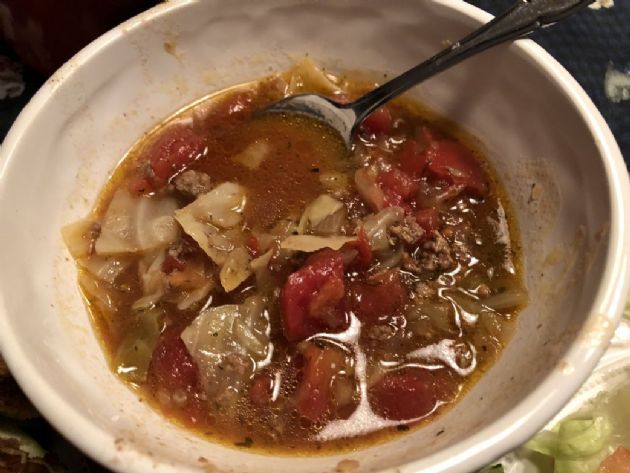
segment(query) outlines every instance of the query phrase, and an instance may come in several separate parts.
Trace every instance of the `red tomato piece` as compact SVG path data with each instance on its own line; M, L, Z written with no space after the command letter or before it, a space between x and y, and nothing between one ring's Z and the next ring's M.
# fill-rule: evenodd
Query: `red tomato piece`
M424 229L427 234L430 234L434 231L439 229L440 222L439 217L439 213L437 209L433 208L428 208L416 211L414 215L419 225Z
M435 388L434 376L429 370L413 368L387 374L369 390L372 407L377 414L387 419L398 420L409 420L423 417L431 413L437 405L437 399Z
M302 370L302 378L296 393L297 411L301 416L314 422L323 420L330 417L332 410L333 395L331 389L333 378L345 366L345 357L340 351L329 347L321 348L309 342L303 353L304 363Z
M623 447L618 447L615 451L602 462L597 469L597 473L630 473L630 450Z
M426 149L430 144L438 139L438 133L439 133L427 126L422 126L418 129L417 129L414 135L415 140L420 144L422 148Z
M351 283L349 291L350 295L350 306L356 315L362 322L369 323L377 322L379 318L389 316L393 314L405 304L408 296L401 279L400 271L396 269L384 271L372 277L368 280L364 282L356 281Z
M268 372L264 372L256 375L252 382L249 393L251 402L258 407L262 407L269 404L271 402L273 389L274 379L272 374Z
M149 376L155 380L157 385L164 386L169 390L183 389L189 391L194 390L198 384L198 368L188 351L178 332L171 330L165 332L161 335L155 348L152 357L149 367Z
M365 118L361 125L361 130L368 134L385 134L390 132L393 127L393 118L389 109L385 107L381 107L373 112Z
M341 250L356 250L356 255L352 261L346 264L350 267L355 267L358 269L368 269L373 260L373 253L363 226L358 230L357 240L346 243Z
M281 292L281 299L285 336L291 342L296 342L322 331L342 329L347 323L343 302L345 290L343 256L339 250L324 249L309 257L302 268L291 274L288 278Z
M169 274L174 271L183 271L186 267L185 262L175 256L168 254L165 258L161 266L162 272Z
M189 128L181 126L172 126L164 131L150 147L148 153L151 166L153 172L158 179L165 181L169 179L203 154L206 145L202 138Z
M420 177L425 169L427 162L427 156L425 152L424 153L426 146L422 146L415 140L409 138L403 145L399 155L400 166L403 172L404 172L411 176Z
M142 174L139 174L133 177L132 177L127 186L128 190L133 194L140 195L152 192L155 190L154 184L150 178Z
M328 327L334 328L338 326L338 320L339 304L345 296L345 285L342 278L334 277L326 281L314 295L309 302L308 307L308 312L310 316L322 322Z
M445 181L452 185L462 185L465 191L478 197L483 197L488 191L488 183L485 174L478 161L469 149L457 142L449 140L437 140L432 142L426 152L427 165L424 173L434 179Z
M397 206L414 196L418 189L417 183L406 173L398 169L393 169L393 170L380 174L377 181L384 193L386 206Z
M249 252L251 256L255 258L255 257L259 256L260 251L258 239L252 234L247 240L246 245Z

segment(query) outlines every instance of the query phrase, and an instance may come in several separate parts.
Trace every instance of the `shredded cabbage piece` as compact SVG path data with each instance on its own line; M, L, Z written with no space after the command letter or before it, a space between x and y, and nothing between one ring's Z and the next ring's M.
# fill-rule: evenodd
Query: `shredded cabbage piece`
M224 289L228 292L234 290L252 274L250 263L251 259L247 250L242 247L237 247L229 253L220 271L220 281Z
M388 207L375 214L368 217L363 223L363 227L372 250L378 252L390 249L390 242L388 234L388 228L396 223L400 222L404 217L404 210L400 207Z
M165 260L166 252L164 249L155 254L145 255L138 265L138 274L143 286L143 296L132 304L132 309L137 310L141 310L150 308L159 302L165 292L165 276L161 268L162 264Z
M179 229L173 218L174 212L177 208L177 203L173 198L157 197L134 197L125 189L118 189L114 195L103 218L100 234L95 243L94 248L97 255L112 255L141 252L162 248L175 241L179 235Z
M79 265L95 277L110 284L114 284L117 278L132 264L133 260L130 256L125 255L105 257L101 257L93 254L91 257L78 259L77 261Z
M269 144L266 140L256 140L242 151L231 158L238 163L251 170L258 169L262 163L269 155L271 151L271 148Z
M332 219L337 215L341 215L340 223L342 223L345 216L345 207L343 203L326 194L322 194L307 206L303 213L298 226L298 233L303 234L310 231L316 234L321 233L327 234L334 233L329 231L321 232L322 228L325 227L326 220ZM340 230L341 224L336 230Z
M246 202L245 189L238 184L227 182L217 186L209 192L198 197L194 202L183 208L175 211L175 217L186 233L193 238L210 258L221 268L220 277L221 284L226 291L232 291L252 274L249 255L240 240L241 234L240 230L235 227L242 222L242 215Z
M334 250L338 250L345 244L356 240L357 236L349 237L333 236L325 237L310 235L292 235L283 240L280 245L281 249L305 252L315 252L324 248L330 248Z
M265 361L270 352L269 327L269 317L266 307L266 300L259 296L251 296L239 305L232 304L209 308L201 313L180 335L188 351L199 367L205 391L220 402L231 400L240 395L247 389L247 383L257 364Z
M114 359L117 373L126 380L135 383L145 382L148 369L156 343L160 334L163 313L161 309L153 308L149 310L139 311L134 314L136 321L134 328L126 335L116 351Z
M294 67L288 71L289 83L286 91L287 95L293 95L297 93L304 92L307 85L309 89L315 89L319 92L323 93L334 94L341 92L341 88L328 76L319 68L315 64L310 58L306 57Z
M61 229L62 237L67 248L74 259L85 258L89 256L91 242L88 236L95 223L95 222L90 219L83 219L76 222L66 225Z

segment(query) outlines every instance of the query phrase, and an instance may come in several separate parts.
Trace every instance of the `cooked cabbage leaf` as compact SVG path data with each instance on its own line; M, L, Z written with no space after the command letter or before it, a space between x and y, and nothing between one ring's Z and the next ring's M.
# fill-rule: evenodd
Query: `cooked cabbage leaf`
M219 277L223 288L228 292L234 290L252 274L250 263L251 259L247 250L242 247L237 247L229 253L221 269Z
M148 369L156 343L160 334L163 315L162 309L157 308L153 308L149 310L138 311L133 314L135 318L135 323L126 335L118 347L115 354L114 361L117 373L126 380L135 383L139 383L145 381Z
M326 194L322 194L307 206L303 213L298 226L298 231L301 235L310 231L316 234L324 234L329 235L340 231L341 225L336 228L326 224L328 220L336 220L340 223L343 223L345 212L345 207L343 203ZM335 219L334 216L341 216L341 219Z
M250 258L239 237L242 237L241 232L235 228L242 220L242 214L246 201L245 189L237 184L228 182L219 185L209 192L200 196L193 202L187 206L175 212L175 217L186 233L191 236L210 258L221 268L220 281L225 290L229 292L237 287L251 275Z
M76 222L66 225L61 229L62 237L67 248L74 259L84 258L89 256L91 242L90 233L95 226L96 222L90 219L83 219Z
M271 148L269 144L266 140L256 140L239 153L231 158L238 163L251 170L258 169L262 163L269 155L271 151Z
M286 91L287 95L293 95L300 92L304 92L307 88L311 92L313 88L318 92L332 94L341 92L341 88L336 84L319 68L315 64L310 58L306 57L295 66L287 72L289 84Z
M368 217L363 224L363 228L366 234L369 243L373 251L383 251L390 248L390 242L388 232L388 228L394 224L401 221L404 216L404 210L399 207L388 207L375 214Z
M114 195L102 220L100 234L95 243L95 252L99 255L111 255L141 252L162 248L173 242L178 238L179 230L174 220L173 215L178 206L173 198L159 197L134 197L126 189L118 189Z
M326 237L311 235L292 235L283 240L280 245L281 249L306 252L314 252L324 248L330 248L334 250L338 250L345 244L356 240L357 236L350 237L332 236Z
M261 362L267 358L270 349L269 334L269 322L265 299L259 296L251 296L240 305L232 304L208 308L199 315L193 321L180 335L188 351L199 367L203 385L207 393L219 401L230 399L241 394L245 389L257 362Z
M77 261L79 265L87 270L92 275L101 280L108 282L110 284L114 284L119 275L124 271L132 264L133 260L130 256L126 255L104 257L93 255L91 257L78 259Z
M154 254L145 255L138 265L138 275L143 287L143 297L135 301L131 307L135 310L148 309L155 305L161 299L165 292L165 275L161 268L166 256L166 251L162 250Z

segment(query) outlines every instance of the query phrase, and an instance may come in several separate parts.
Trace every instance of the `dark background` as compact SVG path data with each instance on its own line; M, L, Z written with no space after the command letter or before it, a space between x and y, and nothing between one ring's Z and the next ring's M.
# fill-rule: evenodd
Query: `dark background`
M630 0L616 0L616 5L609 9L592 10L588 9L544 31L535 34L531 37L556 58L577 80L587 92L610 126L620 146L627 163L630 159L630 101L613 103L606 98L604 91L604 79L607 67L611 65L622 71L630 71ZM54 44L54 53L39 51L28 42L28 38L22 37L19 49L22 58L32 65L25 67L24 72L27 88L20 98L0 101L0 139L3 139L11 124L21 109L50 73L79 48L119 22L157 2L153 0L100 0L96 2L80 0L0 0L0 5L4 4L22 13L15 21L25 20L29 5L38 5L28 12L35 10L35 19L44 25L44 31L49 31L49 36L44 38L40 50ZM468 0L474 5L495 14L507 9L514 0ZM61 16L64 4L80 12L73 19L73 28L68 28ZM0 42L0 53L14 58L18 57L10 45ZM47 9L40 5L55 5ZM46 59L37 61L38 57Z
M153 0L0 0L0 6L13 12L12 31L2 30L5 40L0 40L0 56L5 56L21 64L26 87L22 95L15 98L0 100L0 141L4 137L19 112L51 73L82 46L125 19L157 2ZM616 0L616 6L610 9L586 10L549 29L536 34L531 37L556 58L577 80L587 92L610 126L620 146L626 162L630 162L630 101L615 103L608 100L604 92L604 80L607 68L611 65L621 71L630 71L630 0ZM85 458L59 436L36 413L20 420L0 416L0 427L9 421L34 437L72 472L100 472L104 470ZM513 0L472 0L468 2L496 14L509 7ZM18 387L10 380L0 378L0 407L2 407L2 395ZM29 20L39 25L44 35L34 39L25 26ZM71 26L65 13L69 8L73 11ZM0 26L8 20L0 13Z

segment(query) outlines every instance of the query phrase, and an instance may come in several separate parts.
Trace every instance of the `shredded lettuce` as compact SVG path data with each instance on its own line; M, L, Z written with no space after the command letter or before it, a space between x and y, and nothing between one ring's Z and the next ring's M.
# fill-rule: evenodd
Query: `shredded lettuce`
M614 419L616 409L612 408L610 401L612 397L604 394L580 411L560 421L551 429L539 433L524 446L526 450L544 455L553 459L553 473L595 473L599 465L613 449L613 444L618 441L618 419Z
M567 419L559 424L557 451L558 455L570 459L582 459L587 458L597 453L604 448L610 436L611 430L610 422L606 417L598 416L594 418L584 419Z

